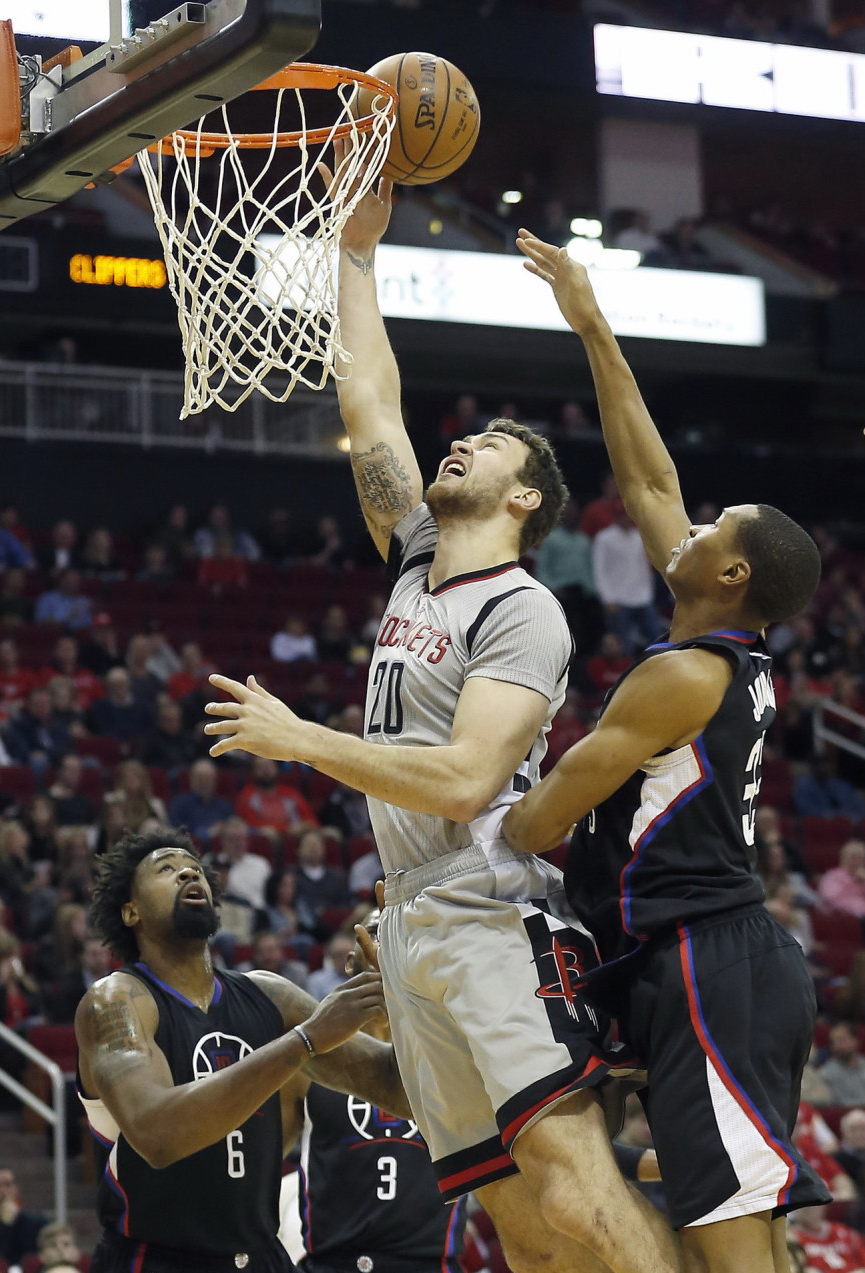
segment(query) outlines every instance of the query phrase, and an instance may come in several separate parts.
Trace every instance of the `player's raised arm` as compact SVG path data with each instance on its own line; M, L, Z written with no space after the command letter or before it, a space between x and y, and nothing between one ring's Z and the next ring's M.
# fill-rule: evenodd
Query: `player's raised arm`
M303 1036L293 1029L235 1063L209 1076L207 1081L175 1085L166 1057L154 1040L160 1014L149 991L134 977L118 972L93 984L78 1007L75 1023L84 1096L101 1099L131 1147L154 1168L165 1167L222 1139L249 1119L311 1056ZM374 1016L384 1012L380 977L368 972L342 985L339 997L329 996L318 1006L311 1001L302 1028L317 1054L324 1054L345 1041Z
M353 362L338 364L337 371L346 378L337 381L340 410L351 442L351 460L362 511L379 553L387 560L391 532L403 516L422 501L422 482L417 462L402 420L400 378L377 301L374 262L376 248L387 227L391 210L391 182L384 178L362 200L343 228L341 239L338 304L342 342ZM335 143L337 166L343 161L343 142Z
M675 466L649 414L630 369L609 326L599 308L585 268L569 256L567 250L544 242L521 228L516 244L526 257L526 268L550 284L563 316L585 344L598 399L605 443L620 493L628 513L640 531L648 557L657 570L663 572L670 559L671 552L689 532L690 524L683 502Z

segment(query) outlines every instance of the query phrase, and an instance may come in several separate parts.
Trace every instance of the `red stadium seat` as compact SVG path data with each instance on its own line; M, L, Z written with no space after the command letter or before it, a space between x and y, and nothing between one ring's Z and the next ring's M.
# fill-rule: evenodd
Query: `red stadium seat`
M839 852L842 845L856 833L858 825L849 818L843 816L823 817L804 816L801 821L803 856L810 871L821 873L838 865Z
M33 771L28 765L9 765L0 767L0 790L20 803L24 802L34 795L36 791L36 779Z
M354 912L355 907L332 907L323 909L320 913L320 917L323 924L333 932L340 930Z
M86 738L75 739L75 752L81 756L96 759L105 768L113 767L122 761L124 757L122 747L118 739L110 736L93 736Z
M377 845L373 834L364 834L366 835L355 836L350 838L347 843L346 848L349 863L352 864L360 858L371 852L377 852Z

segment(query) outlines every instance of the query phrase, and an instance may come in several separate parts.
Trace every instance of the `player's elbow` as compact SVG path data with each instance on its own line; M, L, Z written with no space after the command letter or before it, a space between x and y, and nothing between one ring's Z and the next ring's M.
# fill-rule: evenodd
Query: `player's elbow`
M186 1155L173 1143L173 1138L166 1135L164 1126L158 1120L156 1126L138 1131L129 1131L125 1136L136 1153L153 1169L160 1170L170 1166Z
M447 797L449 809L446 815L453 821L464 823L470 823L480 816L489 805L499 791L500 787L493 789L489 783L471 779L465 779L461 782L454 784Z

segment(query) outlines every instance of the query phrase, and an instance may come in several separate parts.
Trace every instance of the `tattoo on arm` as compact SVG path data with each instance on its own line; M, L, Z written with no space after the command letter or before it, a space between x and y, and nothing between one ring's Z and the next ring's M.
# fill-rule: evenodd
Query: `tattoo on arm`
M393 524L413 507L411 478L407 470L397 457L392 447L382 441L370 450L353 455L351 461L361 505L367 519L383 534L389 534ZM376 514L387 519L383 526L375 519Z
M373 255L366 258L357 256L349 251L346 254L351 263L365 276L369 274L373 269Z

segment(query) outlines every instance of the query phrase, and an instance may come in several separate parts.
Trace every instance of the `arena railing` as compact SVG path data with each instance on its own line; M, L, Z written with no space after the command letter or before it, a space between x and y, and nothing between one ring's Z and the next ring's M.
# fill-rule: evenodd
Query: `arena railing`
M858 737L865 740L865 716L842 705L829 698L821 698L814 709L814 735L817 754L824 754L829 743L861 759L865 759L865 744L833 727L831 721L833 717L852 725L858 729Z
M48 1074L52 1090L52 1106L48 1105L0 1066L0 1084L53 1127L54 1220L64 1225L67 1221L66 1132L66 1079L59 1065L18 1035L4 1024L0 1022L0 1039Z
M181 422L179 416L183 395L182 373L98 366L0 360L0 435L22 437L29 441L67 440L192 448L205 451L230 450L336 459L343 454L339 445L344 436L334 389L315 391L297 388L288 403L278 404L256 392L231 413L217 408Z

